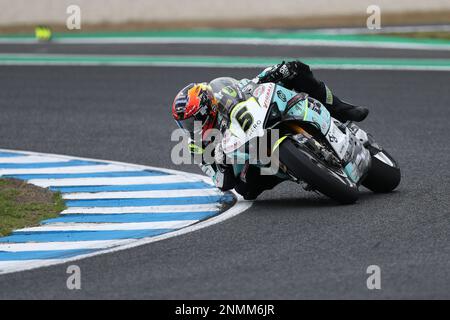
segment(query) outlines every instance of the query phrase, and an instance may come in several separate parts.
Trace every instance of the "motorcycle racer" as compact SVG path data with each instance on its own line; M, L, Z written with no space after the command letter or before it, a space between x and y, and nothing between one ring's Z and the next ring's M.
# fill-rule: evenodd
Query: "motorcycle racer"
M250 165L243 175L238 175L233 165L226 165L222 160L224 155L218 143L210 140L209 133L213 129L217 129L223 132L228 128L228 114L237 103L246 100L246 91L250 90L258 84L270 82L277 83L288 89L298 92L305 92L325 105L333 117L343 122L348 121L363 121L368 114L368 109L350 104L341 100L327 87L325 83L316 79L308 65L299 61L283 62L266 69L251 81L245 78L239 81L232 78L217 78L208 83L192 83L185 87L176 95L172 107L172 114L179 127L188 132L193 140L195 133L201 136L202 144L200 148L194 143L190 143L190 152L195 153L202 153L205 147L211 143L216 143L214 163L206 163L202 161L199 165L203 172L212 178L216 186L223 191L234 189L247 200L254 200L264 191L272 188L283 180L274 175L260 175L258 171ZM195 122L202 124L196 129Z

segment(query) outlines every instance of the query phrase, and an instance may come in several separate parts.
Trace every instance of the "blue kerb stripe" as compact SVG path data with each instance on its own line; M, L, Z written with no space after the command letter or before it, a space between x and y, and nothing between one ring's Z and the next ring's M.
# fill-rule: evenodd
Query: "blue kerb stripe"
M215 215L220 211L209 211L207 212L188 212L166 213L144 213L122 214L75 214L65 215L59 218L49 219L42 222L43 224L62 223L128 223L151 222L165 221L186 220L203 220Z
M132 199L122 199L88 200L71 200L65 202L68 207L124 207L147 206L183 205L208 204L222 202L229 202L233 201L233 196L227 194L222 196L200 196L190 197L168 198L154 198Z
M21 169L44 168L53 168L59 167L82 166L87 166L105 164L105 163L96 162L88 161L75 160L71 160L71 161L62 162L40 163L0 163L0 169Z
M0 152L0 158L12 157L16 157L25 156L25 154L18 153L4 152Z
M15 243L38 242L63 242L86 241L106 240L127 239L138 239L155 236L175 230L176 229L152 229L148 230L135 230L101 231L59 231L37 232L15 232L11 235L6 237L0 238L0 243Z
M108 172L86 173L60 174L37 174L15 175L5 175L4 177L14 178L23 180L40 179L59 179L82 178L90 178L113 177L128 177L151 176L155 176L168 175L167 173L155 171L125 171L123 172Z
M92 192L104 192L127 191L142 191L165 190L170 190L193 189L209 189L214 188L213 186L204 182L201 181L197 182L184 182L178 183L156 184L130 185L106 186L93 186L55 187L51 187L50 190L54 191L58 191L62 193Z
M91 253L98 250L82 249L75 250L60 250L38 251L9 252L0 251L0 261L16 261L31 260L35 260L40 259L38 260L57 259L63 259L73 257L79 255Z

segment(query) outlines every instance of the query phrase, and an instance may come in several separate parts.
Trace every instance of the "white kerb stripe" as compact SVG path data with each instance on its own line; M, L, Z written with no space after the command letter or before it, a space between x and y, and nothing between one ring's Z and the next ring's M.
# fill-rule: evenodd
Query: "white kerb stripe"
M11 252L36 251L68 250L89 249L100 249L109 248L114 246L127 244L136 240L134 239L128 239L120 240L116 239L116 240L85 241L63 242L55 242L33 243L10 243L0 244L0 251Z
M116 172L143 171L137 168L124 166L112 165L106 164L108 165L79 166L62 167L46 168L41 168L19 169L0 169L0 175L17 175L40 174L62 174L93 173L112 172Z
M19 156L17 157L12 157L0 158L0 164L22 164L41 163L45 163L64 162L68 162L69 160L70 159L54 157L36 156Z
M161 206L150 206L128 207L95 207L97 208L89 207L75 207L69 208L65 210L61 213L62 215L71 214L114 214L137 213L167 213L190 212L213 212L218 211L221 206L220 202L215 204L183 205Z
M197 179L190 179L180 175L163 175L159 176L130 177L116 178L90 178L68 179L32 179L27 182L41 187L48 187L52 186L56 187L69 186L100 186L123 185L157 184L171 183L186 182L197 182L201 180Z
M124 192L109 192L87 193L72 193L64 194L63 198L67 200L106 199L128 199L151 198L176 198L183 197L206 196L216 196L223 195L223 193L216 189L196 189L174 190L162 190L146 191Z
M174 221L144 222L142 223L58 223L35 227L21 229L15 231L16 234L26 232L37 232L60 231L108 231L131 230L139 230L162 229L178 229L192 224L198 222L198 220L176 220Z

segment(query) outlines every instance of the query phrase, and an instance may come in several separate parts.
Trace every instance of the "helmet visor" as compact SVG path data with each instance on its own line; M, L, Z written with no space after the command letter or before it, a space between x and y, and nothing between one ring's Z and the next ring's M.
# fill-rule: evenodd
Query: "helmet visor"
M209 117L209 115L203 116L198 115L196 116L187 118L187 119L180 120L176 120L178 126L186 131L190 134L202 133L203 128L204 124L208 121Z

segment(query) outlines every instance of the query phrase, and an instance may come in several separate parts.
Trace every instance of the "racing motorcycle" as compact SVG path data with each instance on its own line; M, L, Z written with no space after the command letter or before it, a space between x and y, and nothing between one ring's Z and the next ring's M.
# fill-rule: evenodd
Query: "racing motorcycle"
M400 169L393 157L376 142L371 135L352 122L343 123L331 117L326 107L320 102L304 93L298 93L273 83L256 84L252 82L244 88L239 88L233 85L225 86L222 90L223 95L235 100L228 103L233 106L228 113L229 129L227 129L221 142L222 149L228 157L236 157L242 148L251 141L260 138L277 129L278 139L268 148L272 161L278 161L276 176L302 184L307 191L317 191L343 204L355 203L359 196L358 186L362 185L376 193L390 192L399 185L401 177ZM241 165L241 177L245 179L245 165ZM263 165L251 164L262 167L272 166L273 163Z

